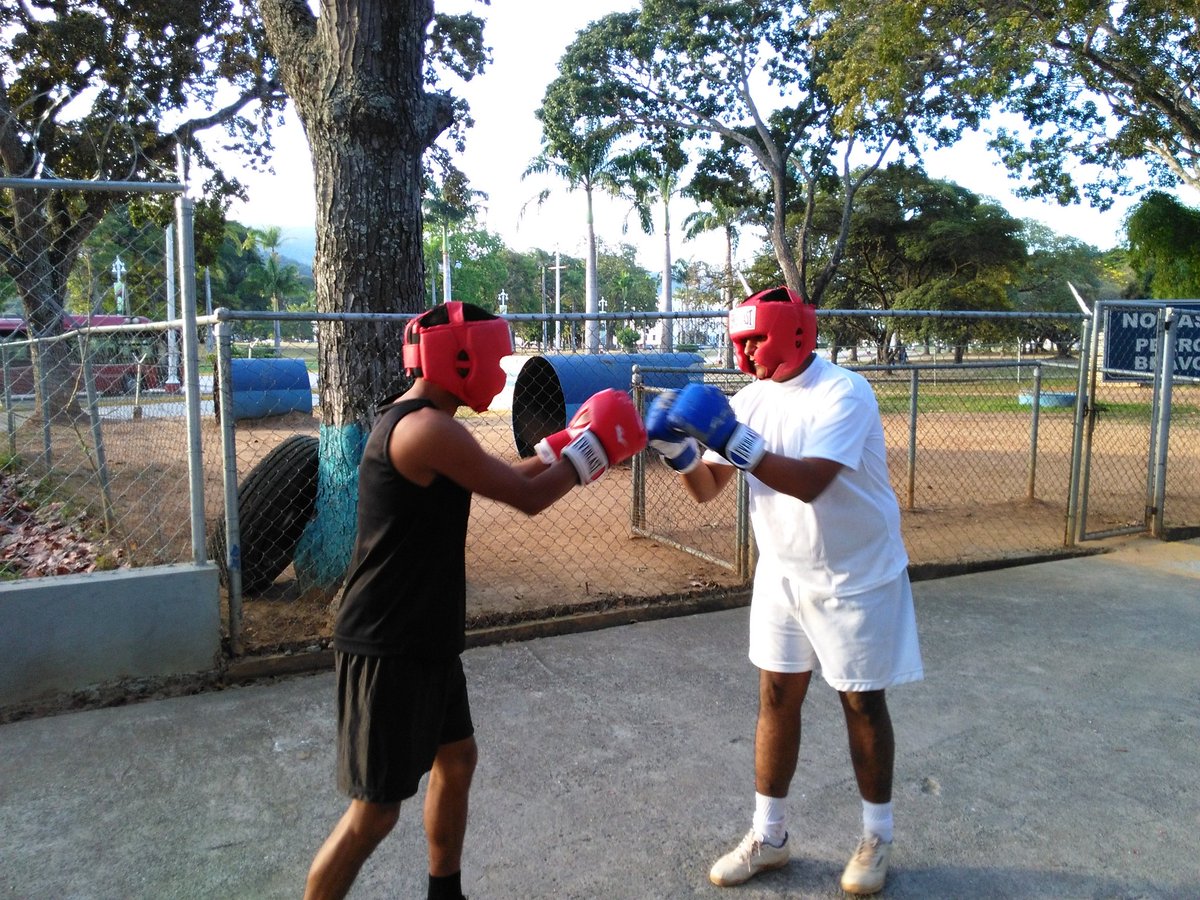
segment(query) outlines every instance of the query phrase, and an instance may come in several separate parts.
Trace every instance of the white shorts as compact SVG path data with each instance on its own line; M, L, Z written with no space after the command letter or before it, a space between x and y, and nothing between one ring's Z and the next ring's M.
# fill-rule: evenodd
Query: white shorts
M878 690L923 678L923 666L919 646L912 593L907 571L903 571L896 579L867 592L846 596L815 596L790 577L760 559L755 575L749 627L749 658L755 666L768 671L786 673L820 671L824 679L837 691L860 692Z

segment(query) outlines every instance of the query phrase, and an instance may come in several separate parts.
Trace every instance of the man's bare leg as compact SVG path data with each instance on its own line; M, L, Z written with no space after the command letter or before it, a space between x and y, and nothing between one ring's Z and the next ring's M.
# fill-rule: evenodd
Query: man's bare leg
M441 877L459 872L468 816L469 792L477 761L477 747L474 737L440 746L431 771L424 806L424 824L428 843L430 876Z
M801 710L811 678L811 672L797 673L777 673L760 670L760 700L755 739L755 776L757 792L769 797L785 797L796 769L801 738Z
M348 893L362 865L378 845L390 832L398 819L400 804L379 804L353 799L349 807L320 848L310 867L304 895L305 900L340 900Z
M861 797L872 803L886 803L891 801L895 750L894 735L884 690L865 692L839 692L846 721L851 759Z

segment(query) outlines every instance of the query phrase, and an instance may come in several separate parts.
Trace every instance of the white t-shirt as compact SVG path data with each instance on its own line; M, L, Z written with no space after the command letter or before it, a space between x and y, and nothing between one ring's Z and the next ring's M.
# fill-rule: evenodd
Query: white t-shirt
M909 562L900 531L899 506L888 476L882 425L874 392L864 377L817 357L804 372L784 383L756 379L730 399L738 420L763 435L767 450L793 458L825 458L845 466L812 504L772 489L748 473L751 520L761 559L780 565L819 596L848 595L870 590L897 577ZM709 450L706 460L724 461Z

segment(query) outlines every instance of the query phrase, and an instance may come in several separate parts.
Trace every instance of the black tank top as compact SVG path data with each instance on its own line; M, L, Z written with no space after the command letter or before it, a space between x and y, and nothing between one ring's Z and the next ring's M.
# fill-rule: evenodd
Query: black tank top
M464 648L465 624L465 545L471 493L439 474L427 488L410 481L393 468L386 449L395 424L412 411L435 405L426 399L412 399L382 407L368 437L360 464L356 538L340 609L334 626L334 647L339 651L374 656L402 655L423 658L443 658L460 654Z

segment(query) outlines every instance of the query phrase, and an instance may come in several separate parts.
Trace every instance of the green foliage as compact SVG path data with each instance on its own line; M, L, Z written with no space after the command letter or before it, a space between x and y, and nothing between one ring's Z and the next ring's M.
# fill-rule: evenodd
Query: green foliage
M499 236L473 224L448 234L449 257L452 268L452 291L455 299L471 302L490 310L498 310L500 291L506 292L508 312L512 314L554 313L555 307L555 255L542 250L520 252L509 249ZM612 249L599 242L597 253L597 283L599 296L604 298L608 312L652 311L657 305L657 282L655 276L636 263L636 248L628 244ZM585 261L560 254L562 269L558 279L561 290L561 308L564 313L583 313L585 293ZM441 279L438 273L442 252L442 235L436 223L427 223L425 235L425 260L433 295L441 299ZM538 321L514 322L514 332L522 343L540 344L544 325Z
M0 57L4 60L0 126L8 136L0 162L4 175L128 181L173 179L177 145L188 149L193 170L201 173L206 195L218 197L239 191L238 183L215 170L197 138L207 128L225 127L232 144L260 162L270 156L269 114L284 102L254 9L233 0L209 0L203 4L142 0L121 4L38 4L4 4L0 9ZM38 194L36 205L23 206L33 198L18 189L7 189L0 197L0 243L4 270L23 287L25 313L44 334L58 330L57 310L66 304L67 281L85 239L109 212L130 203L134 195L122 192L52 191ZM76 283L76 301L89 308L101 300L89 284ZM28 272L42 271L50 276L34 288ZM142 200L141 205L163 209L167 202ZM253 103L260 115L246 113Z
M568 118L618 130L636 129L641 141L660 146L674 130L703 144L703 183L732 208L757 211L767 229L785 282L815 302L820 300L840 262L845 230L835 236L820 266L809 265L817 255L807 223L817 187L838 184L847 220L858 189L887 155L897 148L917 149L922 134L941 144L958 132L944 123L978 121L979 110L953 92L933 89L943 76L936 58L900 55L891 60L892 94L847 103L834 97L825 76L844 55L855 33L834 30L839 17L810 2L779 4L732 4L715 0L646 0L641 11L608 15L580 33L559 64L561 105ZM873 160L853 177L843 177L851 153ZM792 231L784 226L793 204L806 209Z
M1151 192L1126 216L1126 227L1129 249L1129 262L1149 291L1149 297L1157 299L1176 299L1200 297L1200 210L1186 206L1171 196L1158 192Z
M881 170L859 190L841 266L826 295L826 306L842 309L977 310L1010 310L1013 284L1025 260L1025 246L1020 237L1021 225L1000 207L951 182L929 178L922 170L896 163ZM946 320L854 317L841 322L829 336L837 342L854 345L865 340L875 343L880 361L899 333L907 341L919 336L936 337L960 345L980 335L977 329L948 325ZM842 212L838 196L822 192L818 197L811 225L822 253L832 252Z
M507 271L503 255L504 245L499 236L473 225L444 235L435 223L429 223L426 229L425 256L432 294L442 303L442 278L440 271L443 261L443 238L448 244L446 251L452 272L452 299L472 303L495 312L498 305L498 296L506 281ZM508 306L514 312L511 299Z
M151 222L135 226L128 204L113 208L88 235L77 255L77 260L68 277L64 304L68 313L116 313L113 266L119 256L124 272L126 314L163 321L167 314L164 231ZM205 302L205 268L214 306L240 310L271 310L277 297L282 309L312 308L312 275L284 256L279 229L253 230L233 221L224 225L223 236L211 266L197 269L197 293L200 304ZM282 332L285 337L309 337L311 326L286 323ZM243 331L252 336L264 336L271 330L269 323L244 323Z
M723 199L723 194L715 184L705 185L694 178L683 194L698 200L707 206L688 215L683 222L685 240L690 240L712 231L721 231L725 241L725 254L721 288L725 298L730 302L742 295L742 288L735 279L733 259L743 226L753 221L756 216L751 208ZM709 194L708 189L716 190Z
M65 311L78 314L117 312L113 269L119 257L124 272L125 314L159 319L165 318L166 292L164 277L165 261L165 236L163 230L151 224L135 224L127 204L110 210L88 235L77 255L77 260L68 276L65 297Z
M1193 100L1200 83L1200 46L1196 41L1198 11L1195 3L1176 0L1138 0L1126 3L986 0L975 5L946 0L917 4L904 0L816 0L814 6L833 21L830 30L844 49L823 78L834 97L849 106L883 100L902 104L910 91L895 75L910 58L936 60L941 75L932 87L985 111L1012 112L1024 120L1024 129L999 128L991 144L1011 171L1028 179L1019 192L1068 204L1085 198L1103 209L1131 186L1128 163L1135 160L1148 164L1153 180L1164 186L1183 181L1199 187L1200 109ZM977 125L979 114L952 119L957 124Z
M647 158L619 153L617 143L627 129L609 124L603 124L586 114L575 102L575 85L573 79L560 76L547 89L542 106L536 113L543 126L542 150L530 163L523 177L539 174L552 174L566 182L570 190L583 192L585 201L587 242L583 311L597 312L599 308L597 241L594 226L594 201L597 190L615 197L627 197L637 211L644 230L650 231L648 200L648 182L639 174L639 167L648 164ZM599 330L592 322L586 326L589 349L598 345ZM549 189L542 189L536 199L540 205L549 195Z
M645 312L657 309L658 277L636 263L636 250L631 244L622 244L615 251L602 243L598 255L598 275L600 295L605 298L608 312L639 311Z
M432 177L426 178L425 195L423 203L424 220L427 232L431 226L441 237L443 255L447 252L450 235L465 223L472 222L479 207L479 201L488 199L486 193L470 188L468 180L464 173L448 163L444 167L444 174L440 184Z
M1026 262L1016 283L1016 308L1030 313L1029 319L1019 327L1020 335L1029 347L1037 348L1049 343L1056 347L1060 356L1067 356L1080 340L1079 327L1075 322L1037 318L1039 312L1080 313L1079 306L1071 289L1071 285L1087 300L1118 298L1129 277L1127 268L1114 263L1114 253L1103 254L1094 247L1076 239L1058 235L1042 224L1026 220L1023 234L1028 250Z
M633 328L627 326L617 329L613 335L618 345L626 352L632 352L635 348L641 336L640 332Z

